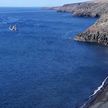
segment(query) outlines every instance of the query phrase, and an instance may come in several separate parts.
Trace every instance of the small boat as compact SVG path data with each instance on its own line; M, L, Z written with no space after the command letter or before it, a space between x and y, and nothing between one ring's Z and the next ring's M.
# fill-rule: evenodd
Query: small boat
M16 25L12 25L14 26L10 25L9 28L10 31L16 31L17 29L16 30Z

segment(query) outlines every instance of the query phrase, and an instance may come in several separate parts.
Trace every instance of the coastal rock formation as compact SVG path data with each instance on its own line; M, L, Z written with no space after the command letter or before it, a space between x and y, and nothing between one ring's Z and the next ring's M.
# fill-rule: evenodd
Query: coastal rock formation
M94 17L99 17L99 18L94 25L93 25L83 32L78 34L74 39L77 41L90 42L94 42L106 45L108 45L108 0L93 0L95 1L91 1L79 3L67 4L63 6L59 7L55 7L54 9L55 9L59 12L69 12L73 14L74 15L79 16Z
M69 12L73 14L73 15L80 16L96 17L98 17L106 13L108 13L108 3L104 2L98 2L90 1L92 2L88 1L90 2L75 3L71 4L67 4L61 7L55 7L55 9L59 12Z
M79 41L90 42L96 42L101 44L108 45L108 15L106 14L104 15L103 15L99 18L101 19L98 19L96 23L90 27L84 32L79 34L75 37L75 40Z
M99 87L98 88L95 92L90 98L88 102L87 102L82 106L80 107L83 108L108 108L108 77L101 83L103 84Z
M78 41L87 42L93 42L101 44L108 46L108 0L93 0L91 1L79 3L67 4L63 6L59 7L54 7L53 9L57 10L59 12L67 12L72 13L72 14L77 16L92 17L98 17L98 19L91 27L87 28L84 32L80 33L76 36L75 36L74 40ZM98 92L92 95L87 103L86 103L80 108L108 108L108 77L107 77L102 84L101 89L100 87L100 91L99 89Z

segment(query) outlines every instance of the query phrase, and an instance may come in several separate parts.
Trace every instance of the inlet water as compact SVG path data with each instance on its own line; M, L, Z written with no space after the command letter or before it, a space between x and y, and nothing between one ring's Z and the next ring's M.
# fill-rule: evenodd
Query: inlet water
M73 40L73 37L78 33L85 30L88 27L93 24L97 20L94 18L89 18L75 17L70 14L64 13L57 13L56 11L43 9L33 8L0 8L0 108L75 108L83 103L93 92L101 83L107 75L108 57L108 48L101 46L93 44L80 43ZM16 32L9 31L8 27L13 24L16 24L17 28Z

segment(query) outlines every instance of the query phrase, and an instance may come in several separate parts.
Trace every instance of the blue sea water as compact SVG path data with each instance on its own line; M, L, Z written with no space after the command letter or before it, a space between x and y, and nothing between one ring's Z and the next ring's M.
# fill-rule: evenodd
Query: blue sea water
M107 75L108 67L108 48L106 47L95 44L81 43L77 42L70 38L74 38L75 35L80 32L85 30L89 26L93 24L96 20L96 18L89 18L75 17L70 14L66 13L57 13L56 11L36 8L0 8L0 108L75 108L79 106L84 103L93 92L101 83ZM12 24L17 24L17 31L13 32L9 31L8 28Z

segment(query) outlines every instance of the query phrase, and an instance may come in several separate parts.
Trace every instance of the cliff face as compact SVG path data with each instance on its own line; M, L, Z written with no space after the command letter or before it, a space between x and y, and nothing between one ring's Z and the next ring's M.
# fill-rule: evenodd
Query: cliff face
M101 44L106 45L108 46L108 0L95 0L95 1L79 3L69 4L65 5L61 7L57 7L53 8L60 12L69 12L73 14L74 15L78 16L95 17L99 17L99 18L91 27L87 28L84 32L80 33L76 36L75 37L74 39L77 41L88 42L93 42ZM108 108L108 76L102 84L102 86L98 92L90 98L88 102L84 104L81 108Z
M67 4L61 7L56 7L55 9L60 12L70 12L74 15L81 16L86 16L95 17L100 16L104 13L108 13L108 3L104 2L83 2L81 3Z
M79 41L90 42L96 42L101 44L108 45L108 15L104 14L106 15L103 15L99 18L101 19L98 19L96 23L90 27L84 32L79 34L75 37L75 40Z
M90 98L88 102L87 102L79 108L108 108L108 76L102 83L100 87L98 87L98 88Z
M108 45L108 0L94 0L96 1L77 3L71 4L67 4L61 7L56 7L55 9L60 12L69 12L73 14L74 15L79 16L94 17L99 17L99 18L96 22L95 24L90 27L85 31L77 35L74 39L78 41L89 42L95 42L100 43L106 45Z

